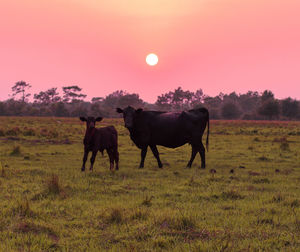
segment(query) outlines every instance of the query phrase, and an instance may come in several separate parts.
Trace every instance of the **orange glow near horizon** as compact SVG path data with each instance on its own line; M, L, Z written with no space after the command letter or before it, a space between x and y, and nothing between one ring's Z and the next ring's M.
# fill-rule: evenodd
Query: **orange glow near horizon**
M300 77L299 73L300 59L300 2L296 0L277 1L271 0L214 0L186 0L133 0L129 3L122 0L99 1L95 0L56 0L50 1L28 0L5 0L0 2L1 13L0 20L0 72L1 91L0 100L7 99L13 85L16 81L24 80L32 84L32 94L53 87L60 87L73 84L82 87L89 99L95 96L103 97L116 90L120 89L138 93L145 101L154 102L158 95L181 86L192 91L202 88L205 94L216 95L220 92L227 93L234 91L241 93L253 90L261 92L266 89L272 90L278 98L290 97L300 99ZM159 57L159 64L150 68L145 62L145 53L154 51Z

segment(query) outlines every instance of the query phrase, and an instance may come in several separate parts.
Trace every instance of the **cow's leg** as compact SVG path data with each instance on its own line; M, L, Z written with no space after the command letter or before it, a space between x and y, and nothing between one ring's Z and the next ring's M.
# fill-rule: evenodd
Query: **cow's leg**
M161 167L163 166L160 159L158 150L157 149L156 145L150 145L151 151L152 149L153 154L157 160L159 168L163 168Z
M88 156L89 151L88 150L87 148L84 148L84 153L82 166L81 171L85 171L85 166Z
M199 152L201 159L201 168L202 168L204 169L206 165L205 158L205 149L203 144L201 140L201 143Z
M117 149L115 149L114 154L114 158L116 165L116 170L119 170L119 153Z
M191 168L193 162L198 151L198 148L196 146L192 145L192 151L190 160L187 165L188 168Z
M90 160L91 164L90 169L92 172L93 168L93 167L95 160L98 150L93 150L91 159Z
M110 170L112 171L114 168L114 153L113 149L107 149L108 157L109 155L110 165Z
M147 147L149 146L146 146L142 148L141 153L141 160L139 168L143 168L144 166L144 162L147 152Z

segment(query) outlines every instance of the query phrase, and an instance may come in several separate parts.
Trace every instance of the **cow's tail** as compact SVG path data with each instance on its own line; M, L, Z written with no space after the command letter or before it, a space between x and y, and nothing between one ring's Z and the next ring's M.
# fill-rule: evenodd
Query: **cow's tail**
M209 117L209 113L207 109L207 135L206 142L206 146L207 152L209 149L209 130L210 126Z

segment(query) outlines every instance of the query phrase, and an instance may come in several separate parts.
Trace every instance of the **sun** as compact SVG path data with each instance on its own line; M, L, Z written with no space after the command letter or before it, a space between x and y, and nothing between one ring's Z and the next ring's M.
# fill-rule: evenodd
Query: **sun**
M151 53L147 55L146 58L146 63L151 66L155 66L158 62L158 56L156 54L152 53Z

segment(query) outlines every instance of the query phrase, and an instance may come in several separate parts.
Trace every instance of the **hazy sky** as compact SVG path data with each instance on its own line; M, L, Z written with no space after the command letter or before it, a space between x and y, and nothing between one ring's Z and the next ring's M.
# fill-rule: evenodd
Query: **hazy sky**
M19 80L28 81L33 87L31 92L35 93L53 87L72 85L79 85L89 97L104 96L118 89L139 93L142 99L154 103L156 96L180 86L193 92L201 87L206 94L216 95L220 92L227 93L234 91L243 93L249 90L260 91L271 89L279 99L289 96L300 99L300 0L294 0L126 0L0 0L0 70L1 100L8 98L12 85ZM152 51L160 58L158 65L152 67L145 64L145 56Z

